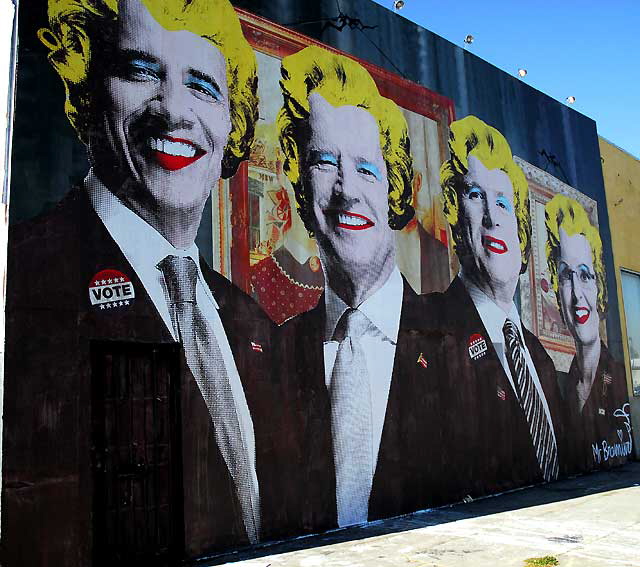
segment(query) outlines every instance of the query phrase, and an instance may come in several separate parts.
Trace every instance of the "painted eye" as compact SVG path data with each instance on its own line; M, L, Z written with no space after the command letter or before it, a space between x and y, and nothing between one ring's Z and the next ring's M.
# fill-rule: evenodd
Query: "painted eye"
M357 169L358 173L371 177L379 181L381 180L381 174L379 168L375 165L371 163L366 162L358 164Z
M338 160L336 156L332 154L328 153L320 153L315 160L315 165L320 166L324 169L326 169L334 167L338 167Z
M159 80L159 76L160 70L159 65L153 62L141 59L133 59L126 64L123 75L129 80L138 81Z
M213 99L216 101L222 100L222 94L219 88L211 81L191 75L189 75L185 85L189 88L195 91Z
M559 281L563 283L569 282L572 278L573 271L567 267L564 267L559 271L558 276Z
M482 199L484 198L484 194L481 189L480 189L476 187L471 187L467 193L467 197L472 200L475 199Z
M508 212L512 212L513 211L513 207L509 200L505 197L501 196L496 199L496 204L500 207L504 209Z
M581 282L584 283L588 283L593 280L595 279L595 275L593 275L590 271L587 266L583 265L579 267L578 272L579 277Z

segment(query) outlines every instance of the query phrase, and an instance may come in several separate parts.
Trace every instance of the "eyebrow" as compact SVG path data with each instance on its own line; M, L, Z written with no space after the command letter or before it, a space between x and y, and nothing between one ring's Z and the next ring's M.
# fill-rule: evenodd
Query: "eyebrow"
M158 63L158 59L147 52L139 50L133 49L121 49L117 50L120 57L125 58L131 60L136 59L140 59L147 62L152 63Z
M591 273L591 270L589 266L583 262L577 265L576 264L576 269L580 269L582 268L586 269L587 272ZM564 269L565 268L570 268L569 264L566 262L562 260L558 261L558 265Z

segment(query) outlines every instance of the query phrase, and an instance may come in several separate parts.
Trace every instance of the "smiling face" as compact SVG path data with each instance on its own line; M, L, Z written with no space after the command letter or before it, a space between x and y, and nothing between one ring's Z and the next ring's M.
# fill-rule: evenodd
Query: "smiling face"
M590 345L599 340L599 318L597 310L597 283L593 264L591 247L583 234L568 236L564 229L560 227L559 232L560 253L558 259L558 283L562 314L566 324L575 340L583 345Z
M202 37L187 31L169 31L158 24L138 0L126 0L120 3L115 46L109 56L110 63L103 78L104 98L98 105L103 110L102 127L90 141L90 148L97 175L134 210L161 216L166 212L187 211L200 213L212 188L220 177L222 157L231 126L230 121L225 59L216 47Z
M459 220L461 231L463 253L461 259L467 276L490 296L503 292L510 296L506 300L511 302L521 267L521 253L518 235L518 226L515 211L513 187L506 173L498 169L488 170L479 159L472 155L468 158L468 172L464 179L466 187L459 196L460 202Z
M388 183L386 165L381 152L377 122L366 110L353 106L332 107L320 94L310 94L309 138L303 152L303 183L312 200L313 227L324 262L341 265L344 270L379 273L395 265L395 241L394 234L388 223Z

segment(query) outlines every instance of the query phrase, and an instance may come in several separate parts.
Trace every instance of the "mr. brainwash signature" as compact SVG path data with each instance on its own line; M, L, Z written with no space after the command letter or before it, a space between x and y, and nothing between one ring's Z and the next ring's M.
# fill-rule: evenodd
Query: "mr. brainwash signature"
M633 445L632 440L630 415L629 411L630 407L630 403L625 403L622 407L615 410L613 414L614 416L623 420L624 429L616 429L618 440L614 443L604 440L592 444L592 450L595 463L599 464L613 458L620 457L625 457L631 454ZM625 429L627 439L625 441Z

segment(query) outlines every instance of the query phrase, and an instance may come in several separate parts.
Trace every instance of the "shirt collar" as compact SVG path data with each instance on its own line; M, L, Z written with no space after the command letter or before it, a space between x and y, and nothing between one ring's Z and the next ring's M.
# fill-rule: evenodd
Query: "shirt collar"
M199 251L194 241L187 249L177 249L156 230L141 217L129 208L104 185L91 169L84 181L92 206L114 240L118 245L133 268L138 274L156 269L159 262L169 255L192 258L198 268L198 278L204 282L199 260ZM212 301L216 304L215 299L211 296ZM204 289L208 290L208 286L204 285Z
M524 340L522 327L520 317L514 302L512 300L508 313L498 306L489 296L470 280L464 277L464 273L460 272L460 277L466 288L479 314L492 343L504 343L503 325L508 317L518 328L522 340Z
M389 341L395 344L397 340L402 306L403 290L403 281L399 270L396 265L389 277L382 287L369 297L357 307ZM325 334L325 341L331 341L340 317L350 307L327 285L325 293L326 319Z

